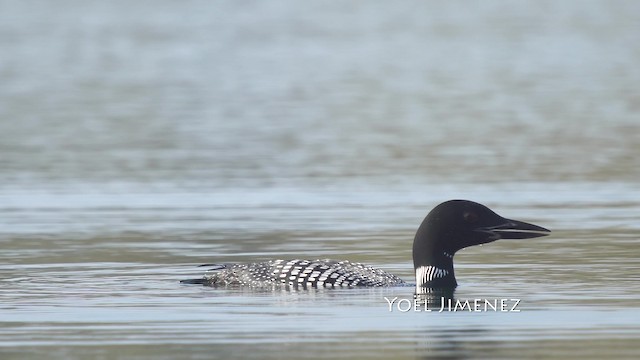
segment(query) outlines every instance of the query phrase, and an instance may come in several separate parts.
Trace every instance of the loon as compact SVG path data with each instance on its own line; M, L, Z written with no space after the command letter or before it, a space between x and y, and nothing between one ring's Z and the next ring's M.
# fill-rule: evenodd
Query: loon
M417 230L413 244L413 261L415 273L416 293L424 293L425 289L455 288L457 284L454 272L453 258L457 251L470 246L488 243L501 239L527 239L548 235L551 230L532 224L502 217L482 204L466 200L450 200L440 204L430 211ZM182 280L181 283L198 284L215 287L282 288L296 289L352 287L412 286L399 277L382 270L359 263L326 259L312 260L291 259L239 264L204 264L212 268L201 279Z

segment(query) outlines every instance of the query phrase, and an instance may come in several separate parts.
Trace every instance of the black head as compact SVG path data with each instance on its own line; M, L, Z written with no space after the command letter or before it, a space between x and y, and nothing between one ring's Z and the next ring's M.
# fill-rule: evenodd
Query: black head
M440 269L447 270L446 274L452 279L446 281L455 285L452 257L459 250L470 246L488 243L501 239L522 239L533 238L548 235L550 231L542 227L524 222L505 218L497 214L485 206L481 204L465 200L452 200L440 204L433 209L423 221L416 234L413 246L413 252L414 268L434 266Z

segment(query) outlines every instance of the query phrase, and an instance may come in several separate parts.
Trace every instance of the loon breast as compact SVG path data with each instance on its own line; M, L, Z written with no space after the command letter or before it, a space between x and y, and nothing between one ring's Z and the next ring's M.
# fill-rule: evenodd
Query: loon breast
M295 288L322 288L355 287L365 286L370 287L393 286L406 284L403 280L393 274L359 263L326 259L310 260L292 259L294 260L275 260L264 262L240 264L224 264L216 265L206 273L203 279L195 280L199 283L210 286L266 288L282 287Z

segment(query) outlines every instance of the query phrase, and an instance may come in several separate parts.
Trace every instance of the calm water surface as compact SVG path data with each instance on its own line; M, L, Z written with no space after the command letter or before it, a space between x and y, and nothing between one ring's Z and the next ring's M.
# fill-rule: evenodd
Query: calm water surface
M637 358L640 331L640 157L640 8L636 2L579 1L551 2L411 2L399 5L382 2L325 3L160 1L91 3L67 0L60 2L0 1L0 358L246 358ZM550 237L518 241L503 241L463 250L456 257L457 299L520 299L519 312L403 312L389 307L384 298L411 298L413 288L359 289L266 292L181 285L178 280L201 276L198 264L302 257L347 259L376 265L412 281L411 245L416 228L433 205L455 197L483 202L504 216L540 224L554 231Z

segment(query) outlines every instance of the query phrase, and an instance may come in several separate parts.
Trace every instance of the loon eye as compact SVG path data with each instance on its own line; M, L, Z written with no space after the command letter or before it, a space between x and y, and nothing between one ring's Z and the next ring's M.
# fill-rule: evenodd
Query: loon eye
M477 222L478 219L478 215L474 212L464 212L463 216L465 221L469 223L473 223Z

